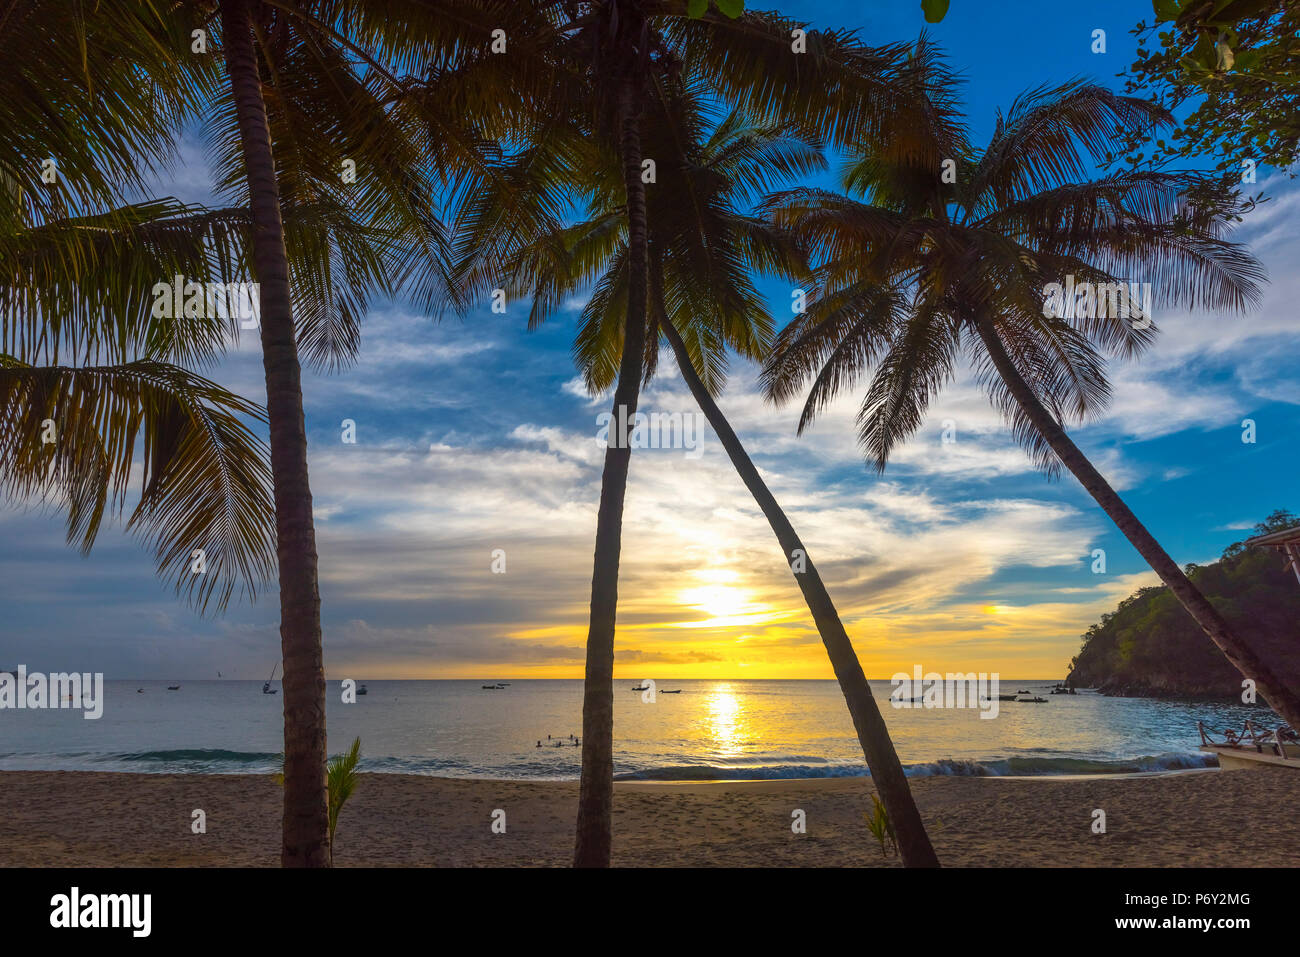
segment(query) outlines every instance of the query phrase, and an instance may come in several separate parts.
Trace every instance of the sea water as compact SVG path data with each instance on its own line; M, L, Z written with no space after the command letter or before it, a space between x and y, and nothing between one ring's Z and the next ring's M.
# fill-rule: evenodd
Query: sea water
M891 709L889 681L871 682L901 761L909 774L1028 775L1154 772L1215 766L1213 758L1198 751L1197 720L1219 732L1249 719L1271 728L1279 722L1264 706L1104 697L1096 694L1048 695L1053 681L1003 681L1003 692L1025 689L1048 698L1045 703L1000 702L996 720L981 720L977 709ZM834 680L681 680L659 680L653 702L631 689L640 682L615 682L615 768L619 779L704 780L848 776L868 774L842 694ZM460 777L574 779L579 775L582 695L582 680L513 680L501 690L483 690L486 680L365 680L369 693L343 704L340 681L328 681L327 721L331 754L344 751L358 735L362 744L362 770ZM262 694L262 681L185 681L173 692L166 682L109 680L104 684L103 717L92 722L69 710L0 711L0 769L232 773L264 773L279 769L282 746L282 694Z

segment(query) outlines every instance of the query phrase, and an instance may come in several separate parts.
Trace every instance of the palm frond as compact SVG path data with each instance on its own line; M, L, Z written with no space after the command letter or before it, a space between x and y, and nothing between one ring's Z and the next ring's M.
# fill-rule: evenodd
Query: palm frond
M115 366L75 367L33 367L10 356L0 356L0 486L9 497L36 503L61 500L67 510L68 540L88 553L107 515L121 513L130 498L130 482L138 474L139 494L125 527L150 543L160 573L173 579L177 592L186 595L199 610L224 609L236 588L251 598L276 569L274 513L267 450L244 420L265 421L261 409L211 382L175 366L145 359Z

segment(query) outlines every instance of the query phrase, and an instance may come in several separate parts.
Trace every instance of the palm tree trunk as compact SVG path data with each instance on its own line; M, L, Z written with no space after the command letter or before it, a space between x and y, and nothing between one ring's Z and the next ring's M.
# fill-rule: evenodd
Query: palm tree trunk
M624 79L618 107L629 230L628 253L629 274L627 312L622 354L603 473L596 536L584 689L582 762L574 864L578 867L609 867L611 855L613 786L613 667L618 575L621 546L621 525L630 459L629 435L639 396L646 325L647 257L646 199L641 167L642 159L638 120L636 77Z
M870 772L894 827L902 862L909 867L938 867L939 861L926 832L886 726L850 640L829 595L797 533L761 477L735 433L699 377L681 339L665 312L660 318L661 327L672 348L685 381L741 477L770 524L792 569L796 558L801 556L803 569L795 575L819 631L846 701Z
M1165 551L1071 440L1060 425L1041 403L1017 370L989 318L982 317L975 321L975 326L998 372L1019 405L1062 462L1092 496L1210 638L1245 677L1253 680L1260 695L1292 728L1300 728L1300 696L1279 677L1232 628Z
M291 305L288 264L273 155L247 0L222 0L221 11L224 55L233 96L249 188L253 231L253 265L260 288L260 332L264 363L276 520L280 594L284 724L284 797L281 865L330 867L326 765L325 682L323 668L317 564L300 375Z

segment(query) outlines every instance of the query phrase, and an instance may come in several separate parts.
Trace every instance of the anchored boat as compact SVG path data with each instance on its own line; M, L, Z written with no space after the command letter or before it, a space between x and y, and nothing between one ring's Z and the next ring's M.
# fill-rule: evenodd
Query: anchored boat
M1202 722L1196 722L1202 742L1199 750L1217 755L1222 770L1256 769L1267 766L1287 767L1300 770L1300 735L1285 725L1271 731L1258 728L1248 719L1240 732L1230 728L1223 732L1224 742L1215 741Z

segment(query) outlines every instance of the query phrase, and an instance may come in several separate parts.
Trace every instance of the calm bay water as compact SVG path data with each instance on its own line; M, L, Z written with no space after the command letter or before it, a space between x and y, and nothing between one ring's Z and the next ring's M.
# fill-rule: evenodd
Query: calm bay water
M1266 708L1106 697L1090 694L1050 696L1044 704L1002 702L996 719L980 719L978 710L890 708L888 681L871 682L901 759L910 774L1066 774L1173 770L1211 765L1197 750L1197 719L1216 729L1274 719ZM655 703L645 703L631 681L616 681L615 758L617 777L641 779L743 779L859 775L867 773L842 696L835 681L661 681ZM362 739L363 770L493 778L569 779L578 777L581 751L568 738L581 733L581 680L514 680L504 690L482 690L483 681L432 681L367 681L368 693L353 704L340 703L340 682L328 683L328 723L331 752L343 751L357 735ZM282 738L281 695L262 695L260 681L194 681L168 692L166 682L107 681L102 719L87 721L75 710L0 711L0 769L162 772L257 773L278 769ZM1003 684L1004 694L1024 687L1046 696L1052 680Z

